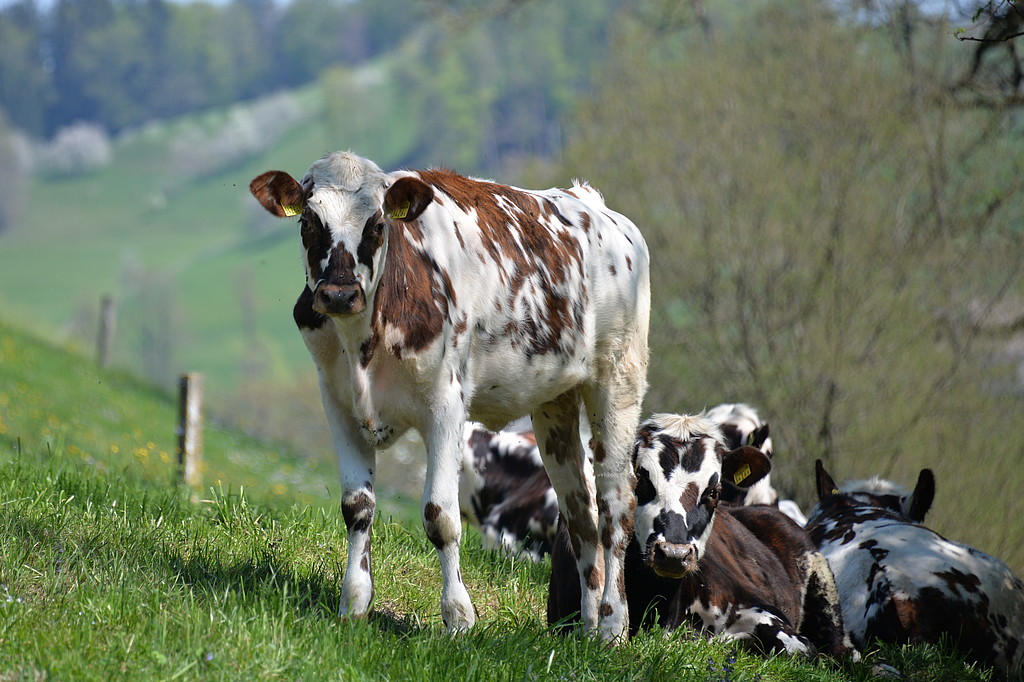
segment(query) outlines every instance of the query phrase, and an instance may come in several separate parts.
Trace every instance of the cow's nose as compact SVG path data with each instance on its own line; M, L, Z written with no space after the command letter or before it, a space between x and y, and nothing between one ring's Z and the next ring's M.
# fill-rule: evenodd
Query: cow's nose
M361 312L364 307L361 287L357 284L335 285L321 284L317 289L315 300L315 306L320 313L341 315Z
M663 577L678 578L693 570L696 564L696 552L692 544L671 543L663 540L655 543L651 560L652 567L657 574Z

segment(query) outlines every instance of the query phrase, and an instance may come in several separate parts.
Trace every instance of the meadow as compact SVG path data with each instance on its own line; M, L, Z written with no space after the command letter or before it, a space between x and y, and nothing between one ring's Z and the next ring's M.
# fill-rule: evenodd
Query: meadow
M560 634L546 625L544 614L549 565L513 559L482 548L479 537L469 528L463 546L463 573L478 610L478 624L470 633L447 635L439 617L440 580L435 552L416 523L403 518L404 502L384 493L374 525L376 593L372 614L363 620L343 620L336 615L347 540L336 500L336 473L275 446L219 426L208 427L203 490L186 490L177 484L173 438L175 403L169 395L120 371L98 370L88 358L0 322L0 680L215 679L290 680L403 680L407 679L524 680L861 680L875 679L883 662L900 670L906 680L986 680L991 678L936 647L887 647L856 664L763 657L694 637L689 631L643 633L620 647L608 648L594 639Z

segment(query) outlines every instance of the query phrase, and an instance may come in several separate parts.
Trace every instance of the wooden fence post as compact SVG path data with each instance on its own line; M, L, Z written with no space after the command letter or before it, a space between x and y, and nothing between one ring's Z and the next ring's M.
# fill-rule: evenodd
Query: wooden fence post
M100 315L97 339L97 365L101 368L107 368L115 331L116 319L116 314L113 297L108 294L101 297L100 308Z
M180 389L179 422L177 431L179 438L178 460L181 483L193 488L200 486L200 473L202 457L203 437L202 403L203 393L203 376L198 373L188 373L181 376L179 382Z

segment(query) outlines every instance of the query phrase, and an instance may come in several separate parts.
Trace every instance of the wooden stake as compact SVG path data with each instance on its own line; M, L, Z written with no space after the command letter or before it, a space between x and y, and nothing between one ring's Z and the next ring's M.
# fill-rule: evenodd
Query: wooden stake
M178 432L179 439L178 460L181 483L193 488L199 487L203 444L203 421L202 417L203 375L198 373L188 373L181 376L179 381L180 391L180 404Z
M99 324L97 340L97 365L101 368L106 368L108 364L115 331L116 319L114 300L110 295L104 295L101 299Z

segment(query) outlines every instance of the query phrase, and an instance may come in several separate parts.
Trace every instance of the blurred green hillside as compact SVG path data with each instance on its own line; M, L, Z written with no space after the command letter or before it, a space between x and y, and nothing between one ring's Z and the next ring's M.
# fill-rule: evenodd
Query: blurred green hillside
M84 129L48 150L67 162L79 149L92 165L47 165L12 177L0 214L0 317L91 353L101 295L112 294L119 310L113 365L167 388L183 370L205 373L213 414L334 469L310 362L291 323L291 306L304 282L293 223L270 219L247 194L249 179L273 167L299 175L323 152L351 147L385 167L446 165L520 186L566 185L575 177L587 178L642 228L654 256L649 411L696 411L723 401L749 401L770 421L778 455L773 479L785 495L811 506L814 458L821 457L839 480L880 474L910 485L923 466L935 469L939 489L929 521L938 530L1024 567L1024 527L1012 521L1024 514L1024 403L1024 123L1006 49L990 49L972 74L976 45L955 40L956 20L907 3L852 12L853 4L809 0L736 3L535 2L442 3L435 19L418 21L356 58L323 59L305 84L170 118L103 131ZM415 496L423 463L414 440L382 476Z

